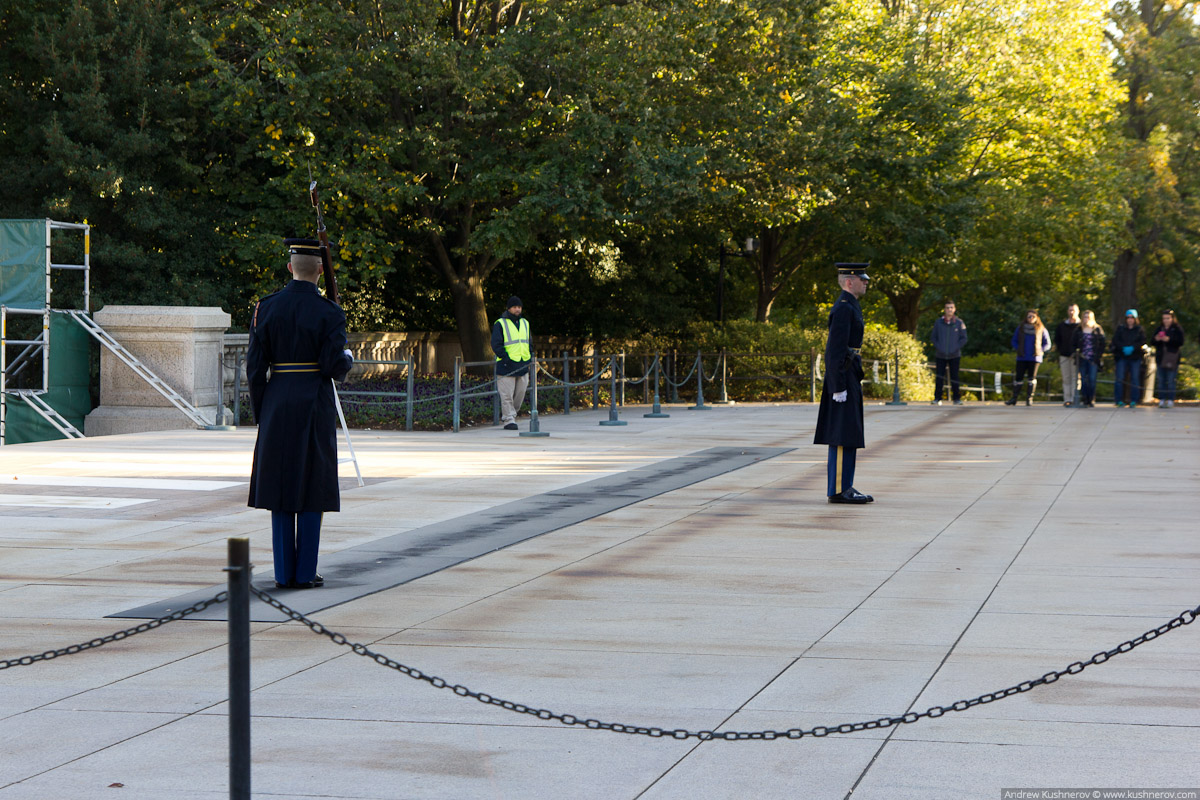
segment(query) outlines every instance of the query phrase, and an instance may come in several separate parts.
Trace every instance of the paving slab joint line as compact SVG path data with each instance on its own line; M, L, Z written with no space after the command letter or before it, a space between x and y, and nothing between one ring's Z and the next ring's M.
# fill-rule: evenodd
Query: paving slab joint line
M963 711L1055 682L1063 676L1078 674L1089 666L1106 662L1114 656L1127 652L1172 630L1192 623L1200 613L1200 606L1186 610L1171 620L1115 647L1098 653L1086 662L1076 661L1061 670L1053 671L1002 690L955 702L948 706L933 706L923 712L909 712L897 717L884 717L868 721L802 729L747 731L696 731L611 723L569 714L562 714L495 697L409 667L329 629L317 621L287 606L263 590L251 586L251 593L292 620L303 623L314 633L325 636L338 645L348 647L355 653L439 689L450 688L456 695L472 698L486 704L572 726L659 738L736 741L794 739L852 733L914 723L924 718L937 718L950 711Z

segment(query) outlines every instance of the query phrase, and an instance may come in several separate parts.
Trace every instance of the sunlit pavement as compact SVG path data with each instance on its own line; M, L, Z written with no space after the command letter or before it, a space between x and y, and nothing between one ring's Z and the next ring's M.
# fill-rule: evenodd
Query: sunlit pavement
M1003 788L1200 787L1200 625L1187 625L1045 687L909 724L790 740L783 735L917 713L1020 685L1133 639L1200 604L1200 408L929 407L868 407L868 447L859 457L856 487L877 497L869 506L829 506L825 496L825 448L811 445L815 406L736 405L695 412L673 405L668 419L643 419L648 407L623 408L624 427L601 427L607 410L540 418L544 439L488 428L452 433L351 432L366 485L343 463L343 511L326 517L322 548L325 557L471 515L539 518L545 494L716 448L774 448L782 453L583 520L426 575L313 613L317 621L397 662L488 695L574 718L671 731L778 732L776 741L700 741L592 730L480 703L398 673L291 622L253 624L253 794L280 798L898 798L998 798ZM176 431L3 447L0 455L0 661L85 642L137 623L106 616L222 584L228 536L249 536L258 575L271 573L269 514L244 507L254 430ZM0 671L0 798L215 798L228 796L226 623L182 620L100 648Z

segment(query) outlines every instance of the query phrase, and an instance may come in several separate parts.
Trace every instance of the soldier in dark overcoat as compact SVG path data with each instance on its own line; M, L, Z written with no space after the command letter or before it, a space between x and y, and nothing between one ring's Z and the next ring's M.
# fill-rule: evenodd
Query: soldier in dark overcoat
M868 263L838 263L838 284L842 290L829 314L827 343L824 355L825 372L814 443L828 445L828 500L832 503L863 504L873 502L873 498L853 488L853 483L857 450L865 446L861 381L864 375L861 356L864 322L859 300L865 293L869 282Z
M248 506L271 510L275 580L280 588L310 588L324 584L317 567L322 513L340 509L336 436L337 420L333 381L343 379L354 363L346 346L345 315L339 306L317 292L321 266L319 242L307 239L287 239L290 253L288 268L294 278L284 289L262 298L255 307L250 330L246 367L253 413L258 425Z

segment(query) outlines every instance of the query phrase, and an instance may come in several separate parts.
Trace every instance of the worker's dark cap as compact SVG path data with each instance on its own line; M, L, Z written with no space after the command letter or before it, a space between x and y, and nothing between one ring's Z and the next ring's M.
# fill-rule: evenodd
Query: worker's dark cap
M835 264L839 276L846 275L854 275L866 281L870 280L868 272L870 264L866 262L840 262Z
M317 257L321 257L320 242L314 239L300 238L288 238L283 241L290 254L295 255L301 255Z

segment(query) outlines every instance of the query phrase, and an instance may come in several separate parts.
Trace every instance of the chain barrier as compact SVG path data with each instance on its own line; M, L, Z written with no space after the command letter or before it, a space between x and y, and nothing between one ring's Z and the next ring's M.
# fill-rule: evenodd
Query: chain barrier
M495 697L445 680L400 663L359 643L350 642L343 634L331 631L322 624L283 604L267 593L252 585L251 592L261 600L340 646L349 647L353 652L439 689L449 689L457 695L515 712L572 726L659 738L737 741L754 740L795 739L852 733L912 723L924 718L937 718L951 711L962 711L1053 683L1065 676L1078 674L1089 666L1102 663L1181 626L1192 623L1200 613L1200 607L1185 611L1170 621L1114 648L1096 654L1086 661L1076 661L1065 668L996 692L990 692L968 700L961 700L947 706L933 706L922 712L909 712L900 716L807 729L714 732L707 730L668 729L606 722L558 713Z
M190 607L112 634L86 642L55 650L46 651L42 653L5 660L0 660L0 670L21 666L25 666L67 655L71 655L118 641L159 627L170 622L177 621L206 609L210 606L228 600L228 594L225 590L213 597L197 603Z

